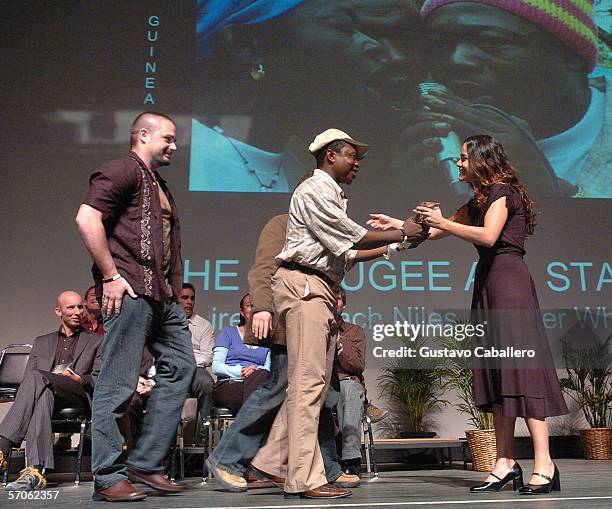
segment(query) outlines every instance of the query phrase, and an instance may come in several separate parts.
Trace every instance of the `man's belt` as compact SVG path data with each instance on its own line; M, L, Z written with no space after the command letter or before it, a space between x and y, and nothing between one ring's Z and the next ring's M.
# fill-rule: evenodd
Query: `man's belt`
M312 275L316 276L328 283L332 288L336 288L338 285L338 283L332 280L329 276L318 270L300 264L296 262L283 261L280 266L286 269L291 270L295 270L301 272L305 274Z

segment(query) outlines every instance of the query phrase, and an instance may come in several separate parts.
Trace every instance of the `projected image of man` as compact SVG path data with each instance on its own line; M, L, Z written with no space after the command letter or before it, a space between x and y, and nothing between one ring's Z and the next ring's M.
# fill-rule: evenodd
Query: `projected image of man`
M205 85L195 102L191 144L190 191L290 192L311 164L302 149L313 132L319 131L332 115L335 122L345 125L360 125L377 145L382 147L398 131L400 112L411 99L406 91L415 90L417 83L425 77L418 53L420 19L417 9L410 0L368 0L340 2L321 0L296 1L222 2L200 0L197 27L198 49L198 81Z
M434 80L446 86L450 92L431 92L422 98L424 109L406 119L406 144L408 152L433 155L440 149L430 138L453 130L462 138L477 132L486 132L500 139L513 159L523 168L522 177L533 196L596 197L612 197L612 173L610 169L610 104L609 79L597 68L597 36L592 2L568 2L557 0L550 2L559 14L554 17L541 4L519 0L503 2L495 0L479 1L427 0L421 10L429 40L431 73ZM410 176L422 171L424 180L435 174L434 166L413 161L403 169Z

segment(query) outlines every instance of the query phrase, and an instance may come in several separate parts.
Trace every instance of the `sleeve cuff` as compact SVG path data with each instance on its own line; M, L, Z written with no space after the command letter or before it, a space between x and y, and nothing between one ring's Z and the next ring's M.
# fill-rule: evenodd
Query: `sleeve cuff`
M357 251L352 249L351 249L349 250L348 250L345 256L345 271L347 272L352 269L355 265L356 263L356 259Z

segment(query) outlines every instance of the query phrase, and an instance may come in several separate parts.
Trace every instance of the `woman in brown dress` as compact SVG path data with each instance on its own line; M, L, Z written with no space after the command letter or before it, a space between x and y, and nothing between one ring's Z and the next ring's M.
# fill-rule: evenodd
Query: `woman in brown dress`
M522 494L538 494L560 489L559 473L550 456L546 417L567 414L568 410L562 395L543 325L539 315L539 304L531 276L523 260L525 237L533 233L536 223L533 204L499 142L490 136L478 135L467 138L462 145L460 159L457 163L460 179L472 187L475 196L449 219L443 217L440 209L419 206L415 210L431 228L430 241L451 235L474 244L479 254L475 276L472 309L479 322L487 320L487 332L482 339L481 348L531 350L534 357L513 357L481 362L474 368L474 390L476 403L479 408L493 413L497 444L497 461L493 470L484 483L471 488L472 492L498 491L509 482ZM515 460L514 439L516 417L525 418L533 443L535 458L534 471L528 485L523 487L522 470ZM372 214L369 224L377 228L397 227L396 220L380 214Z

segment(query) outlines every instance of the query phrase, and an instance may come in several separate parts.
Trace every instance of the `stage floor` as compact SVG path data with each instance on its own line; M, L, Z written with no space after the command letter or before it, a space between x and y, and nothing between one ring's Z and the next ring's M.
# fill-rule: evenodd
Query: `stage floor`
M245 493L230 493L223 491L214 480L202 484L199 478L189 478L183 482L190 488L184 494L177 496L161 496L151 491L145 502L125 503L115 503L110 507L153 508L247 509L254 508L279 509L300 507L305 508L409 508L413 507L489 509L513 508L522 509L562 509L577 508L600 509L612 507L612 461L592 461L567 459L557 461L561 474L561 491L550 495L535 497L520 496L510 490L487 495L470 495L468 487L484 479L485 474L458 469L394 471L381 473L378 479L365 479L361 486L353 490L351 498L318 501L304 499L296 500L284 500L281 491L270 485L251 489ZM47 491L58 496L53 500L31 499L10 499L10 493L2 490L0 494L0 507L13 508L52 507L62 506L87 509L105 507L103 503L91 501L92 483L86 482L77 487L68 480L59 484L51 483ZM532 461L521 461L523 471L530 472L532 468Z

